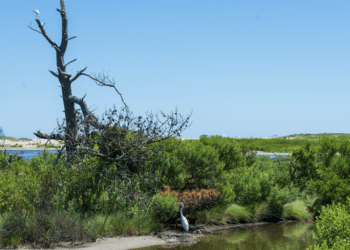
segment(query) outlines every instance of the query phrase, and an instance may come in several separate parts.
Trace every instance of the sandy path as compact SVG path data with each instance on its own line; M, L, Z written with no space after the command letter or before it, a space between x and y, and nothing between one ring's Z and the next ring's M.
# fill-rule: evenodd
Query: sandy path
M52 248L55 250L79 249L88 250L123 250L139 248L151 246L162 245L166 244L166 241L159 238L155 236L133 236L131 237L127 237L101 238L97 238L96 242L90 243L85 243L80 245L72 246L68 243L61 243L61 247L59 246ZM26 250L33 249L27 245L20 245L16 250Z

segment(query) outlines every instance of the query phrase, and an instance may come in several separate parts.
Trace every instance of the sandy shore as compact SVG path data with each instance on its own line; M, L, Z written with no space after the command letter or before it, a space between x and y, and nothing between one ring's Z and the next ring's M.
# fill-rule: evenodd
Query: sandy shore
M7 150L43 150L45 144L48 146L58 146L63 147L61 146L65 143L62 141L52 140L51 139L49 143L47 139L33 139L28 141L24 140L10 140L6 139L4 140L0 140L0 150L6 149L2 146L5 145ZM51 149L56 149L54 148L48 148Z
M141 248L151 246L162 245L167 244L166 241L155 236L133 236L131 237L122 237L106 238L102 237L97 239L96 242L90 243L84 243L81 245L77 245L73 246L68 243L62 243L58 246L53 248L55 250L80 249L89 250L116 250L114 249L123 250ZM16 250L27 250L32 249L27 245L20 245Z

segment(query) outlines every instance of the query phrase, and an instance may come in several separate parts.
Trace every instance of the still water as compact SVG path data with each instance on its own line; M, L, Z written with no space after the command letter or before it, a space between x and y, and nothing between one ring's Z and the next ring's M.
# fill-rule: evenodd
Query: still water
M227 250L225 249L234 250L306 250L310 245L314 246L314 241L312 236L315 232L315 223L307 221L308 222L287 222L264 225L242 229L235 229L218 231L217 235L201 237L199 243L189 246L177 246L170 249L180 250L181 249L196 250L200 249L204 250L208 249L213 250ZM170 246L152 246L154 247L140 248L139 249L147 250L157 250L167 248Z
M38 154L43 152L45 150L41 149L43 150L6 150L6 152L7 153L10 155L13 155L17 153L18 155L22 157L22 159L31 161L33 157L37 156ZM47 149L46 151L50 152L48 153L54 153L58 151L55 149ZM0 150L2 152L4 152L5 150ZM64 149L63 151L65 151Z

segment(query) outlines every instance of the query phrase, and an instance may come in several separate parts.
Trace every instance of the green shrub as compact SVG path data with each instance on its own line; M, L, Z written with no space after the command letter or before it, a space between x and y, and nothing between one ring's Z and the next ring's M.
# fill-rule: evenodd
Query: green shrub
M39 192L40 182L38 177L38 173L33 172L27 165L23 165L23 160L19 160L11 163L11 167L6 169L0 170L0 212L8 212L14 209L23 211L34 212L35 210L31 203L34 201L39 201ZM3 161L4 155L0 155L0 157Z
M262 157L261 161L256 163L252 166L247 168L247 167L237 169L232 177L234 186L235 193L237 196L236 202L240 205L244 206L267 201L267 199L270 195L272 188L277 185L276 190L281 189L285 190L284 192L292 195L292 197L297 197L299 192L297 188L290 184L290 179L286 170L280 166L276 164L269 164L272 162L266 158Z
M236 198L237 194L236 196L235 192L233 179L234 173L230 172L224 172L220 178L219 179L215 188L219 192L219 196L218 199L220 200L220 204L223 205L230 204L234 202Z
M322 136L319 141L320 145L317 149L317 154L323 164L326 168L329 168L331 165L332 160L336 154L338 150L339 146L339 140L335 138L330 138L326 136Z
M178 157L182 162L184 171L187 175L188 179L184 181L184 186L180 189L184 190L197 189L203 189L213 188L223 173L225 164L219 160L219 156L217 150L210 146L204 146L201 142L197 141L191 141L193 142L186 143L179 153Z
M316 156L316 151L311 149L310 142L307 142L306 145L299 149L293 151L292 156L293 160L294 159L297 166L296 178L294 182L299 186L301 190L305 189L307 185L307 183L310 179L314 179L318 177L317 171ZM291 167L289 171L291 175L294 171L295 170Z
M339 239L334 244L332 248L328 248L326 240L323 241L322 245L317 245L312 248L312 246L308 246L310 247L306 249L309 250L350 250L350 244L344 241Z
M315 245L315 249L350 249L350 244L348 243L350 240L350 216L349 212L350 206L350 198L347 196L347 205L339 203L335 205L333 201L331 205L327 205L326 207L322 207L320 216L316 219L316 237L314 234ZM346 244L344 240L347 240Z
M181 152L185 149L185 145L182 141L175 138L169 138L169 139L162 141L157 145L159 150L161 148L161 153L153 158L152 165L154 168L161 172L161 178L159 182L159 186L163 187L163 185L169 185L172 189L176 190L180 189L186 175L185 167L183 162L181 158Z
M162 180L161 178L162 185L167 184L174 190L179 190L202 189L213 188L218 183L218 179L222 177L225 164L219 160L219 156L217 150L210 146L207 146L198 141L180 141L175 138L170 138L161 142L160 145L163 151L160 155L155 157L155 161L151 164L154 164L155 168L162 172Z
M157 218L160 223L164 222L170 218L174 217L179 210L179 203L177 202L177 198L175 194L171 195L165 193L164 196L163 196L159 194L155 195L152 199L154 201L153 208L153 215Z
M271 189L269 196L267 200L270 210L271 213L276 215L281 216L283 212L283 206L288 203L295 201L297 198L298 193L298 189L292 186L293 185L286 186L282 189L276 185Z
M325 166L321 166L319 172L320 170L320 179L310 180L310 184L317 194L321 196L323 201L327 204L331 204L331 201L340 202L344 202L344 200L350 192L350 185L348 184L348 180L341 179L337 174L332 171L332 169L326 169Z
M224 162L225 166L224 165L224 170L227 171L235 169L239 167L245 167L246 164L244 155L242 153L241 148L237 142L227 138L224 138L220 136L213 136L209 138L205 137L201 137L199 140L203 145L212 147L213 148L218 152L219 157L219 161Z

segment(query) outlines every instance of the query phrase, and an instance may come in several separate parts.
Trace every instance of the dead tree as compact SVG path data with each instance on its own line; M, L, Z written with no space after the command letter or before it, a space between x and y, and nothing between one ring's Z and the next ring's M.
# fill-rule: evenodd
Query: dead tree
M57 45L47 34L41 22L37 19L35 19L39 27L40 31L34 29L28 26L31 29L43 35L56 52L57 69L57 73L50 70L49 71L52 75L58 78L61 86L64 109L66 125L64 133L55 134L41 133L40 130L33 134L37 136L37 137L48 140L52 139L64 141L64 146L60 149L58 159L57 157L55 165L64 148L66 148L67 158L67 162L73 162L74 156L77 152L77 148L81 140L78 140L77 133L77 110L75 110L74 104L78 104L80 107L84 117L84 128L85 138L88 138L90 134L90 126L104 133L109 129L110 125L99 122L92 112L90 112L84 100L86 94L82 99L72 95L71 84L81 76L87 76L94 80L97 85L112 87L118 92L126 108L128 108L124 101L122 96L115 86L115 81L111 82L108 78L104 76L96 78L84 73L87 67L78 72L73 78L66 71L66 67L71 63L77 59L75 59L65 64L64 59L64 55L66 51L69 40L76 38L76 36L68 38L68 20L66 14L65 6L63 0L60 0L61 10L57 9L61 16L62 22L62 37L60 46Z
M85 160L90 156L94 156L99 158L105 162L97 166L101 171L109 164L114 164L116 171L112 174L124 183L131 189L129 193L121 196L130 200L137 196L142 204L142 196L148 197L152 192L142 194L135 192L133 187L132 180L136 175L142 175L141 181L149 185L149 190L154 189L157 182L158 175L152 170L152 166L146 163L154 156L159 154L160 148L158 142L180 134L184 126L188 122L189 116L176 130L172 129L179 123L177 120L177 112L175 112L176 118L170 117L171 122L167 135L159 134L160 129L165 122L158 128L156 123L151 120L146 130L144 128L139 115L137 125L139 131L129 130L129 126L133 120L127 115L124 120L128 122L127 126L121 126L119 122L125 117L119 115L118 123L113 123L114 119L109 119L108 123L99 122L92 112L90 112L84 100L85 96L82 99L72 95L71 84L81 76L87 76L96 82L97 85L112 87L118 92L128 112L128 108L124 101L122 96L116 88L114 81L112 82L106 77L93 77L84 73L87 67L81 70L73 77L66 72L66 67L77 59L75 59L65 64L64 60L64 56L69 40L76 38L76 36L68 38L68 22L64 2L60 0L61 9L57 9L61 16L62 22L62 39L59 47L47 34L42 23L36 19L40 31L34 29L28 26L31 29L43 35L56 52L57 72L49 71L53 76L57 77L61 85L65 116L66 126L59 126L60 130L58 134L50 134L37 131L36 136L43 139L52 139L64 141L64 145L60 150L54 164L54 168L62 155L63 149L66 148L67 158L65 162L65 166L75 166L78 171L87 171L92 168L92 164L87 164ZM82 183L83 192L83 196L89 183ZM130 140L127 137L127 133L132 132L133 136ZM75 110L74 104L78 104L81 109ZM97 177L97 173L93 171L91 177ZM99 146L99 150L93 149L95 144ZM95 134L90 133L90 125L94 131ZM113 181L114 186L121 183L117 181ZM83 117L80 118L79 110L81 110ZM81 130L80 125L84 125ZM80 130L83 134L78 134ZM115 114L116 110L112 112Z
M65 135L59 135L43 133L38 132L34 133L37 137L50 140L50 139L61 140L65 142L67 154L67 159L71 160L73 153L77 150L74 141L77 135L74 133L75 129L76 111L73 104L78 104L82 110L85 120L89 115L92 118L91 125L97 127L104 127L106 124L100 124L88 109L84 99L86 94L82 99L72 95L71 84L82 75L88 76L95 81L98 86L106 86L115 88L115 89L121 97L124 104L127 108L122 96L116 88L113 78L113 84L107 77L103 76L101 79L82 73L88 68L86 67L78 72L72 79L70 74L66 73L66 67L71 63L77 59L75 59L65 64L64 59L64 55L66 51L69 40L76 38L76 36L68 38L68 20L66 14L65 6L63 0L60 1L61 9L57 9L61 16L62 22L62 39L59 47L47 34L41 22L37 18L36 21L40 30L40 31L34 29L28 26L31 29L43 35L56 52L57 69L56 73L50 70L49 71L53 76L57 77L60 83L62 91L62 95L64 106L64 111L67 124L67 129L66 133L69 134L73 141L67 141ZM89 126L85 126L85 133L89 135ZM110 83L109 85L106 80Z

